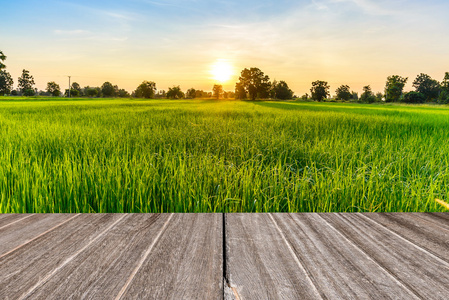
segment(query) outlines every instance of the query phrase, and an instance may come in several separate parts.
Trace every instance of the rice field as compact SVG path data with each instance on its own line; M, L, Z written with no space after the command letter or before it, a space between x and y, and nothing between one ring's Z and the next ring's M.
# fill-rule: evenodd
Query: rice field
M60 99L50 98L0 98L0 213L104 212L418 212L447 210L436 202L436 198L449 202L449 108L438 106L369 105L332 103L215 101L211 100Z

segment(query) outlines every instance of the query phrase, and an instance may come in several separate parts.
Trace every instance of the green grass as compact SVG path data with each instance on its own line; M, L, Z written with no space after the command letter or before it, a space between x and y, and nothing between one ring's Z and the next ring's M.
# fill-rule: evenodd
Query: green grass
M449 200L449 108L437 106L363 105L331 103L276 102L132 100L126 99L72 100L45 98L0 98L0 213L51 212L378 212L403 211L445 211L433 199Z

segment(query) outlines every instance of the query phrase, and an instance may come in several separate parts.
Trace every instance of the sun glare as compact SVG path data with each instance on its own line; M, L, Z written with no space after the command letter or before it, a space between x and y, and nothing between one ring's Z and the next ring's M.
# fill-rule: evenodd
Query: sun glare
M233 69L231 64L228 60L222 59L218 59L211 67L210 73L212 74L214 80L218 81L221 83L225 82L231 79L231 76L234 74Z

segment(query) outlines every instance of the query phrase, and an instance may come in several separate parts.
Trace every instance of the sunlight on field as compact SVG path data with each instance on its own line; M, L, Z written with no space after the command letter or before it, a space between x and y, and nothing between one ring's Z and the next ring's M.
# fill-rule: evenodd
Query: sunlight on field
M62 98L2 98L0 104L0 213L45 212L379 212L406 211L446 211L434 199L449 202L449 111L448 107L312 103L308 102L181 100L81 99L68 101Z

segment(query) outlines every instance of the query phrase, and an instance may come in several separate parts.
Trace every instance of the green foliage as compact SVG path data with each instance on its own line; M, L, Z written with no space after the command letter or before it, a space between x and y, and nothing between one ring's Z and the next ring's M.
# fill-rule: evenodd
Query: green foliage
M2 63L6 60L7 56L6 57L2 51L0 51L0 71L1 71L6 68L6 67L7 66Z
M98 90L94 88L87 87L86 89L85 87L85 94L89 97L96 97L98 94Z
M59 84L58 84L53 81L52 82L48 82L47 85L46 91L52 95L58 97L56 96L60 96L60 92L61 93Z
M213 89L212 88L214 98L219 99L223 96L223 87L222 85L214 84Z
M120 89L118 90L118 94L117 96L121 98L126 98L130 97L130 96L129 92L124 89Z
M399 102L402 95L403 89L408 79L409 78L405 78L398 75L391 75L393 76L388 76L387 79L385 90L385 101L388 102Z
M101 87L101 92L104 98L105 97L116 97L118 93L118 86L113 84L109 82L105 82Z
M235 94L239 96L238 100L239 99L245 99L247 94L250 99L254 100L257 98L262 99L270 97L271 83L269 77L262 72L259 68L253 68L248 69L246 68L241 71L241 76L239 77L239 81L236 85L236 89Z
M7 71L3 70L1 70L0 73L0 95L10 94L13 88L13 80L11 76Z
M346 100L346 101L351 99L352 98L352 94L350 91L350 87L347 85L342 85L336 89L336 99L339 100Z
M433 199L449 200L449 143L449 108L430 106L379 106L375 108L360 104L320 103L301 102L187 101L112 99L76 101L53 98L28 99L16 97L2 98L0 104L0 213L155 212L342 212L443 211Z
M186 94L186 98L192 99L196 98L196 90L193 88L189 88L191 89L188 89Z
M316 101L320 101L319 102L325 99L330 95L329 93L329 89L330 87L326 81L322 81L319 80L312 82L311 94L311 98Z
M166 92L166 97L170 99L180 99L184 98L184 94L181 90L180 86L174 86L170 88L169 89L167 93Z
M288 85L285 81L281 81L279 82L273 82L273 86L274 98L283 100L292 99L293 95L293 91L288 87Z
M432 79L429 75L422 73L418 75L413 83L413 87L415 87L416 91L417 92L422 94L427 99L425 100L429 102L437 99L441 91L441 87L439 82L436 80Z
M146 99L154 98L154 96L156 89L156 83L152 81L143 81L137 88L135 92L135 97L140 98L148 98Z
M406 103L415 104L422 103L426 102L426 96L423 94L418 92L410 91L412 92L405 93L403 97L402 102Z
M35 90L33 89L27 89L23 91L23 95L26 96L34 96L35 94Z
M26 95L30 96L35 95L34 94L34 90L33 87L35 83L34 80L33 76L30 75L28 70L23 69L21 77L18 78L18 84L19 88L25 96ZM32 90L33 91L32 95L31 94L30 90ZM29 90L28 91L28 92L25 91Z
M360 97L360 102L367 103L373 103L377 101L377 99L374 95L372 91L370 86L369 85L363 87L363 92Z

